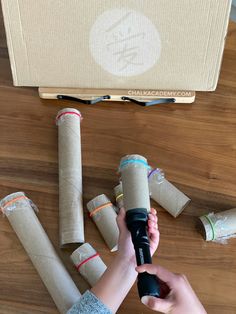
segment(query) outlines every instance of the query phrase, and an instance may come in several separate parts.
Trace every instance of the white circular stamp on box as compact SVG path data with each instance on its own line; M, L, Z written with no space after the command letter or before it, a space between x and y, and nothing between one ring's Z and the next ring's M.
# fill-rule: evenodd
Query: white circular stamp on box
M112 9L106 11L97 17L97 18L91 29L89 41L90 51L95 61L106 71L116 76L124 76L126 77L140 75L153 67L156 63L160 56L161 50L161 42L159 33L155 25L146 16L139 12L131 9Z

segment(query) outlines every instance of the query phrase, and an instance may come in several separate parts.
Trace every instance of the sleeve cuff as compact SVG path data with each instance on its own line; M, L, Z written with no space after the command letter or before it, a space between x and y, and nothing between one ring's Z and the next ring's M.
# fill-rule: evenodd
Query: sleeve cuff
M90 313L97 314L112 314L112 313L91 291L87 290L82 296L78 302L72 306L72 308L66 313L69 314L92 314Z

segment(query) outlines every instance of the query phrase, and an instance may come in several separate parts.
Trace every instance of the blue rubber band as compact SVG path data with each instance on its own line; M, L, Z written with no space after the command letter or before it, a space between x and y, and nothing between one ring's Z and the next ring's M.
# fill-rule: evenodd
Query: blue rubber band
M120 165L120 169L121 168L127 164L134 163L139 163L145 166L149 169L150 169L150 166L147 164L148 163L142 160L140 160L136 159L138 160L132 159L129 160L127 160L123 161Z

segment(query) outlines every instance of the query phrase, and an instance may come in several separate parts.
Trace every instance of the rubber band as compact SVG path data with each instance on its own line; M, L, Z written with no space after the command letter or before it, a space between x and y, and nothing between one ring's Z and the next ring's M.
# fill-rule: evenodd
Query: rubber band
M123 193L119 194L116 198L116 200L117 202L119 198L123 197Z
M4 208L5 208L13 203L15 203L15 202L20 200L23 199L27 199L28 201L28 197L27 197L24 195L17 197L11 200L4 204L5 205L1 207L1 210L4 214Z
M90 218L91 217L99 211L104 208L109 207L107 206L112 206L114 205L110 202L107 203L96 208L91 212L90 212L89 216L90 214Z
M100 255L98 254L100 253L97 253L93 255L81 262L80 264L76 265L77 270L79 271L79 268L86 263L92 259Z
M80 113L71 111L66 111L68 112L63 112L56 117L56 122L64 115L68 114L71 115L75 115L79 117L80 117L81 120L82 116Z
M152 174L159 172L159 170L155 169L154 169L150 171L148 175L148 180Z
M149 173L148 176L148 180L153 176L151 175L157 174L157 176L156 180L158 184L162 183L164 179L164 174L162 170L163 169L157 168L156 169L152 169Z
M121 168L127 164L132 163L139 163L145 166L149 169L150 169L150 167L147 163L146 161L141 160L129 159L131 160L127 160L123 161L120 165L120 169Z
M206 214L205 216L202 216L206 218L210 225L212 230L212 234L213 234L212 240L215 240L215 228L213 223L210 218L210 216L209 218Z

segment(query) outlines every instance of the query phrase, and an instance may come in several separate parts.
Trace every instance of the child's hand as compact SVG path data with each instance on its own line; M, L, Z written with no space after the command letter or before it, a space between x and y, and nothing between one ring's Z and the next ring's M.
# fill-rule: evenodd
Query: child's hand
M125 218L126 213L124 209L122 208L119 213L117 217L117 222L119 229L120 232L118 244L118 253L123 259L127 259L130 261L134 262L134 264L136 264L135 253L132 241L130 232L128 230L126 225ZM152 256L155 252L158 246L159 242L159 232L158 228L156 210L152 208L150 214L149 213L148 226L148 233L150 241L150 250Z
M158 228L158 219L156 210L153 208L151 208L151 213L149 214L148 225L148 233L150 241L150 248L151 256L153 256L158 247L159 243L160 234Z

